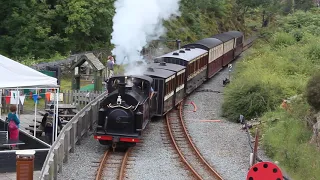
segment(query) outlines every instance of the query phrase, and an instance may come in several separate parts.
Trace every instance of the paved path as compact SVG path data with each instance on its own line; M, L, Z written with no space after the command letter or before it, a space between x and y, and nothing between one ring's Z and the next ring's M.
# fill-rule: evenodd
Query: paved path
M16 172L11 172L13 173L0 173L0 180L16 180ZM40 171L34 171L33 179L40 179L38 178L40 175Z
M20 129L26 130L24 129L27 127L29 127L29 125L33 125L34 123L33 119L35 119L35 115L33 114L21 114L20 116L19 114L20 124ZM37 120L41 120L40 121L42 120L42 116L38 114L36 116ZM2 114L1 118L4 119L6 118L6 114Z

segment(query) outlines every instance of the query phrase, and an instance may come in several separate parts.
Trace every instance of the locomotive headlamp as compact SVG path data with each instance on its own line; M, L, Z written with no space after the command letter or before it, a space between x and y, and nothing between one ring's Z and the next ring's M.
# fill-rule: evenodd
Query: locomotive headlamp
M122 100L121 101L121 96L118 96L117 100L117 104L120 105Z

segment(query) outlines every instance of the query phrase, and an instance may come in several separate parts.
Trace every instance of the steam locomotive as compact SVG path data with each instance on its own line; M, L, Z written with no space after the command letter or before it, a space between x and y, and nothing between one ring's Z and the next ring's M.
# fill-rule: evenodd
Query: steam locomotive
M141 134L146 127L151 118L163 116L182 101L188 95L203 83L211 78L224 67L226 66L242 53L243 49L244 36L242 32L236 31L230 31L224 33L215 35L184 46L180 49L155 58L153 62L148 64L147 70L143 76L114 76L107 82L108 95L102 102L100 106L97 128L94 133L94 139L99 140L100 144L107 145L112 145L113 148L120 144L127 146L134 145L140 141Z

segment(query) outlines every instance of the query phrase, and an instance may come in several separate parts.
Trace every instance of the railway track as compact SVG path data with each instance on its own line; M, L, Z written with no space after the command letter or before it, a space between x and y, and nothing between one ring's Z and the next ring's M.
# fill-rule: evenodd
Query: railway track
M246 41L246 45L245 43L243 47L243 52L250 48L253 44L253 42L258 38L254 36L255 37L251 37L250 40L249 38L247 43Z
M216 170L207 163L198 150L195 146L190 137L186 128L182 115L182 107L181 103L178 110L171 110L166 116L166 122L170 138L173 145L175 149L179 155L182 161L192 173L196 179L224 180L223 179ZM100 162L96 175L96 180L101 180L105 179L109 180L114 179L123 180L125 176L125 172L126 166L128 160L129 154L132 150L132 148L128 148L125 152L112 152L111 150L107 150L104 154ZM243 48L243 51L245 51L251 47L253 43L256 38L253 38L246 43Z
M125 176L125 172L126 166L128 160L129 154L132 150L132 148L128 148L125 152L112 152L111 150L107 150L104 154L102 158L98 167L95 180L123 180Z
M166 115L166 121L169 134L173 145L180 157L183 162L193 174L197 179L223 180L223 179L214 168L211 167L202 156L198 150L195 146L190 137L186 128L182 115L182 105L180 104L178 110L173 110Z

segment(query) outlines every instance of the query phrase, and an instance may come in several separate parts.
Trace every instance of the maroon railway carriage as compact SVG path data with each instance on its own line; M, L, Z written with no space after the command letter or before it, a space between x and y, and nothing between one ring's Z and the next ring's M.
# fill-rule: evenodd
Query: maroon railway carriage
M175 84L174 82L176 81L175 72L163 69L154 68L149 66L146 72L144 72L144 75L152 78L153 82L152 86L154 90L157 94L154 96L151 107L150 114L151 117L156 116L162 116L164 115L173 108L174 94L174 88L173 84Z
M229 35L225 34L221 33L223 34L218 34L211 37L214 38L221 40L223 43L223 58L222 63L223 67L228 65L234 58L234 37L233 37Z
M159 61L163 61L169 63L181 65L186 67L185 88L186 93L189 94L204 82L207 78L207 70L208 56L208 52L205 50L198 48L185 48L178 50L161 56L155 59L155 62Z
M176 106L182 101L185 96L185 85L184 87L185 79L185 66L163 62L158 62L160 63L150 63L149 62L148 67L150 67L158 69L162 69L171 71L175 72L175 78L171 82L166 84L166 88L170 88L168 87L171 86L174 88L173 102L173 106L172 107Z
M234 58L235 58L241 54L243 50L244 36L245 35L241 32L237 31L231 31L223 33L224 34L225 34L229 35L233 37L234 37L234 50L235 48L234 54Z
M223 43L221 40L214 38L205 38L194 43L188 44L183 46L183 48L190 48L194 47L203 49L209 51L207 76L208 79L212 77L218 72L222 69L223 49Z

